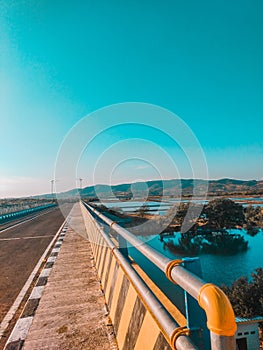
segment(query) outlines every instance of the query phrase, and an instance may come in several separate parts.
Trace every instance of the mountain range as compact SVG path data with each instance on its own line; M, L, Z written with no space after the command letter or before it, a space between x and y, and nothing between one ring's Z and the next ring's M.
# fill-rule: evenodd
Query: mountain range
M57 194L61 198L70 198L80 194L81 198L91 198L97 197L110 198L114 196L128 199L145 196L147 197L168 196L174 197L179 196L186 196L198 195L202 196L206 193L211 196L238 195L263 195L263 181L249 180L240 180L224 178L219 180L183 179L159 180L153 180L145 182L128 183L124 184L112 185L99 184L94 186L89 186L82 189L74 189ZM47 195L36 196L39 198L50 198L52 194L45 194Z

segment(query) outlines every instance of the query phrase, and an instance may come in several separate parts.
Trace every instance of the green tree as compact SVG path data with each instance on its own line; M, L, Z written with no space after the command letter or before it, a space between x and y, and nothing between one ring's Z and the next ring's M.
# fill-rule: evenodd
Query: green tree
M171 207L167 212L162 218L164 220L169 224L175 225L182 226L183 223L187 223L190 228L191 231L195 231L197 227L196 223L199 218L200 213L202 212L202 205L200 204L193 204L180 202L178 205L178 203Z
M207 220L207 227L214 229L222 229L233 228L238 227L243 225L245 221L244 211L242 205L239 204L229 199L216 199L209 202L204 208L204 213Z
M233 307L235 314L240 317L248 318L252 317L263 316L263 268L258 268L251 274L251 278L245 277L241 277L236 281L229 287L223 286L222 288L228 297Z
M244 209L245 218L246 226L247 230L249 234L254 235L259 231L258 228L263 227L263 211L261 207L259 206L254 206L250 205Z

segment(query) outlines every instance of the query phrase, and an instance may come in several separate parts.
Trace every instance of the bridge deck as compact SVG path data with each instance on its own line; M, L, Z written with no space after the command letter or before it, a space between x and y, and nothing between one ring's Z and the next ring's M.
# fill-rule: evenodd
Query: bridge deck
M116 349L116 342L104 303L104 296L101 292L97 272L94 266L92 254L79 204L75 204L70 214L70 221L64 239L53 266L34 316L23 346L23 350L43 350L92 349L101 350ZM134 262L133 267L146 283L161 302L181 326L185 326L186 320L180 312L151 280L139 266ZM20 341L14 341L19 338L16 334L7 346L6 350L20 349Z
M76 204L71 213L71 221L70 226L67 230L64 240L45 288L30 329L24 344L23 350L66 349L92 349L105 350L111 348L109 335L111 330L107 324L108 320L106 314L103 296L100 290L100 286L96 272L93 265L93 260L89 242L80 235L85 236L85 230L80 210L79 204ZM77 234L71 227L73 226L81 235Z

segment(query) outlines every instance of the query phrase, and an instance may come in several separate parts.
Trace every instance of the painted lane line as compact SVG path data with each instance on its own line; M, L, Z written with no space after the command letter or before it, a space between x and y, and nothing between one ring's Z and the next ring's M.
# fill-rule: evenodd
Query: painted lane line
M0 241L5 241L20 240L36 239L45 238L55 237L53 236L55 235L48 235L44 236L45 235L41 236L37 236L33 237L33 236L24 237L20 237L6 238L0 238Z
M8 241L19 240L22 238L4 238L0 239L0 241Z
M21 237L21 239L32 239L47 238L54 237L54 235L42 235L38 236L31 236Z
M52 240L48 246L40 259L23 287L20 292L18 296L11 307L2 321L0 325L0 340L10 323L21 303L32 283L42 264L51 248L54 244L61 230L64 226L66 219L62 224Z

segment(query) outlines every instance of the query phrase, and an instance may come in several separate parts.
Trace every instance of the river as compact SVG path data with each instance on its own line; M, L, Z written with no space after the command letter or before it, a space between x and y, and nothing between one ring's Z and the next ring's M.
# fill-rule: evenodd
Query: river
M237 230L235 229L228 232L241 234L248 242L248 249L249 250L232 255L226 255L202 254L199 256L202 268L203 278L205 281L217 284L219 286L223 284L229 285L242 276L249 276L257 267L263 267L263 231L261 230L253 237L247 234L245 230ZM149 236L145 237L139 237L160 252L172 259L180 258L183 256L176 255L168 250L160 240L159 236ZM114 207L119 207L123 210L132 212L139 208L144 203L140 202L117 202L113 203L107 203L107 206ZM174 202L170 201L170 202L167 201L158 208L159 202L146 202L146 203L152 211L161 215L167 211ZM174 237L164 238L164 242L170 239L176 241L181 233L176 233ZM263 198L257 198L258 201L263 201ZM136 255L136 254L133 249L132 255ZM146 260L142 263L148 265ZM149 269L153 267L149 265Z
M263 232L261 229L256 236L252 237L247 234L245 230L229 230L229 232L242 234L249 243L247 251L231 255L199 254L203 275L203 279L209 282L214 283L220 286L223 284L229 285L234 282L238 277L250 275L256 268L263 267ZM147 243L163 254L172 259L178 258L182 258L182 255L176 255L168 250L160 240L159 236L150 236L146 237L140 237L141 240L147 241ZM164 238L164 241L169 239L173 240L177 240L177 238L169 238Z

